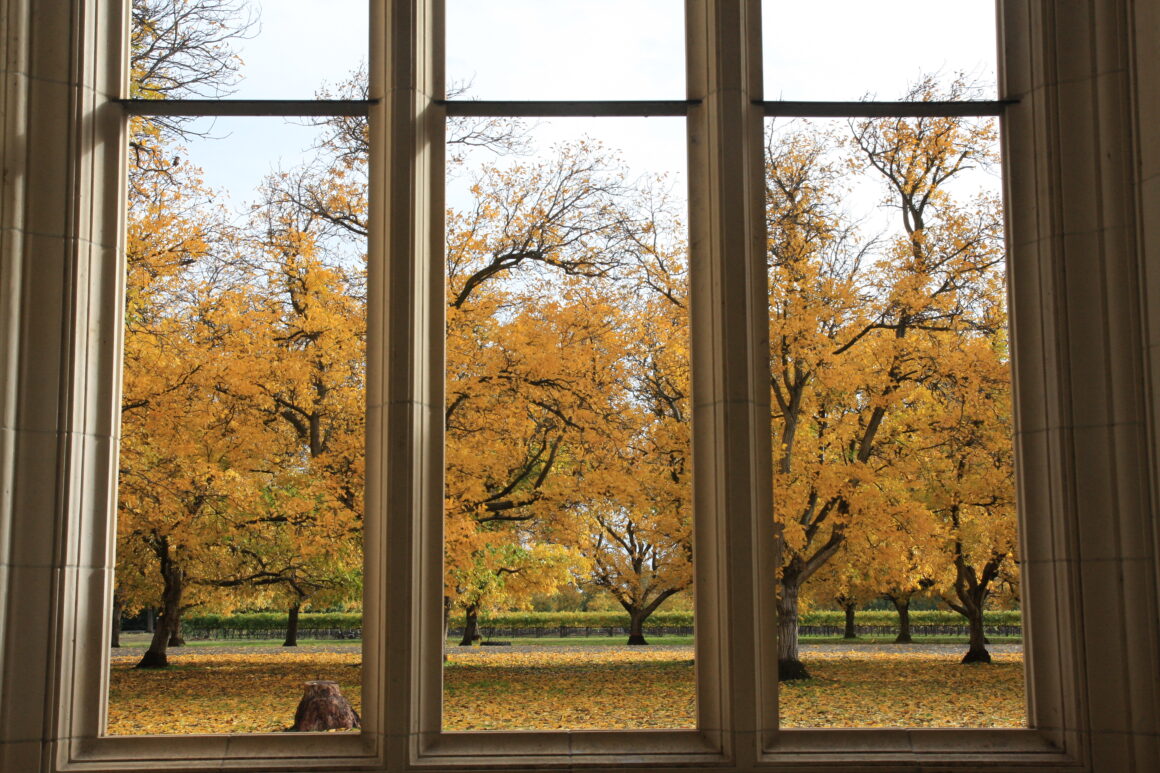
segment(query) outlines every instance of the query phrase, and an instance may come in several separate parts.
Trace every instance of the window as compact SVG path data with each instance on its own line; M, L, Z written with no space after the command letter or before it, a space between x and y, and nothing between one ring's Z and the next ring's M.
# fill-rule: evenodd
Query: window
M766 304L760 233L761 114L756 2L689 0L688 13L689 114L694 368L697 527L699 731L466 735L438 733L440 609L428 597L441 583L439 526L441 393L441 161L444 106L440 97L440 4L419 0L375 2L371 32L381 59L372 69L373 214L371 294L385 300L371 316L367 553L374 557L367 575L366 731L360 736L99 739L103 633L108 587L120 261L117 241L123 112L119 103L120 2L7 0L0 8L20 33L4 37L4 60L11 71L1 127L6 163L0 319L5 346L3 519L0 523L4 688L0 700L3 768L113 771L131 768L350 769L679 766L750 769L960 768L1142 770L1156 763L1156 535L1148 506L1155 478L1148 356L1154 285L1150 284L1156 211L1154 126L1145 100L1158 64L1146 48L1123 45L1124 34L1145 40L1154 11L1120 4L1003 3L1003 96L1020 99L1005 115L1028 632L1032 731L777 731L773 673L776 665L769 545L768 411L762 330Z
M109 678L108 734L165 733L165 724L137 723L140 689L124 685L139 668L166 667L168 644L181 644L201 612L268 599L286 607L296 626L299 608L328 608L360 600L365 336L366 70L369 4L364 0L333 3L338 14L321 19L308 5L280 3L264 10L245 0L132 0L129 32L128 123L125 312L119 434L115 608L157 605L162 611L147 652L135 662L114 652ZM235 717L187 705L180 720L188 733L222 726L241 732ZM357 705L358 671L337 666L329 676L343 678ZM289 44L318 65L279 61ZM270 100L286 91L301 98L320 93L341 99ZM247 729L279 729L276 711ZM330 25L322 38L307 35L312 23ZM322 169L334 183L323 190L317 180ZM244 680L233 679L230 689L245 694ZM351 649L346 662L357 670L358 652ZM214 568L203 558L211 553L222 559Z

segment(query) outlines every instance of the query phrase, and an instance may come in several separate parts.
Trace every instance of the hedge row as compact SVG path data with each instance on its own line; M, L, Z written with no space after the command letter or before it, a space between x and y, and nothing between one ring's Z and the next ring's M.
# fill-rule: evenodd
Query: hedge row
M624 627L628 625L628 616L622 612L516 612L487 614L480 617L480 626L487 628L541 628L560 627L591 628ZM186 631L192 634L200 630L226 630L249 631L286 629L287 614L282 611L225 615L206 614L187 617L184 621ZM299 630L303 634L313 630L331 630L348 631L362 629L362 615L357 613L301 613L299 620ZM943 610L924 610L910 612L912 626L929 625L962 626L965 618L954 612ZM692 612L660 610L649 617L645 627L684 627L694 625ZM800 623L804 626L843 626L844 612L837 610L812 610L801 614ZM889 610L856 612L856 622L858 626L896 628L898 619L897 614ZM990 626L1020 626L1021 613L1015 610L985 612L985 625ZM451 628L462 628L464 622L462 614L452 614L450 622Z
M284 612L259 612L227 615L213 614L189 615L183 619L183 629L187 632L199 630L226 630L249 631L286 629L288 614ZM325 629L348 630L362 629L362 614L358 612L342 613L317 613L310 612L299 614L299 631Z

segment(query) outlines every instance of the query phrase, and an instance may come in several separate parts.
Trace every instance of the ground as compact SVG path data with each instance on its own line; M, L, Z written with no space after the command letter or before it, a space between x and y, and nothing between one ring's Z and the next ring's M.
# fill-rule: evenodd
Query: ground
M451 647L444 673L444 730L689 728L695 725L693 648L688 644L636 646L571 644L465 648ZM962 644L803 645L803 658L815 678L782 685L779 695L781 724L786 727L1020 727L1026 722L1021 646L1001 643L991 647L996 662L988 666L960 666ZM117 735L275 732L289 727L305 680L334 679L357 709L360 705L361 655L358 642L325 642L290 648L260 644L215 644L170 650L171 669L161 671L133 669L144 647L134 646L112 651L108 732Z

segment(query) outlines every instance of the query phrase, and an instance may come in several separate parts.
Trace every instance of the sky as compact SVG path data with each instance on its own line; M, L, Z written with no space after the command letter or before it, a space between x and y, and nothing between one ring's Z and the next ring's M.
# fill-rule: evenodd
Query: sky
M447 80L470 85L465 96L483 99L680 99L684 97L683 0L447 0ZM768 99L815 100L897 99L922 72L966 73L985 85L982 98L995 98L995 0L809 0L762 0L765 93ZM314 98L322 88L342 81L368 59L368 0L260 0L260 24L256 36L239 44L244 76L234 98ZM278 118L220 119L199 124L211 137L190 147L193 162L203 168L207 182L240 209L265 174L294 166L317 137L317 128ZM684 186L685 144L681 120L657 119L574 119L537 122L534 138L545 146L587 135L620 150L627 163L641 174L666 174L677 192Z

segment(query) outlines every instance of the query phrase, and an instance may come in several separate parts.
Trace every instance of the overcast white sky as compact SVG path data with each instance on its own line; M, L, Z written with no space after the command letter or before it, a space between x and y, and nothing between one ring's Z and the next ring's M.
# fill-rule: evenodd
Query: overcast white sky
M472 83L469 96L488 99L677 99L684 98L683 0L447 0L447 71L449 80ZM995 0L763 0L763 30L766 97L772 99L847 100L873 95L880 99L896 99L922 72L967 73L988 86L984 97L995 97ZM368 47L368 0L261 0L261 33L239 45L245 77L233 96L240 98L312 98L323 85L339 82L366 60ZM204 169L207 182L242 206L250 191L272 169L293 167L313 140L316 130L275 119L218 119L212 133L222 139L200 142L191 149L192 161ZM668 172L681 187L686 154L682 121L669 119L542 121L536 136L547 144L585 133L620 149L632 167L643 173Z

